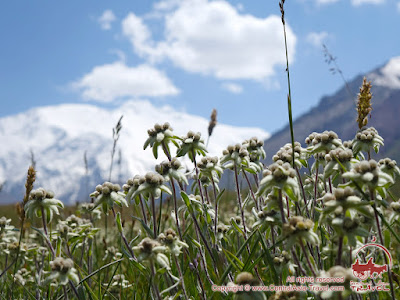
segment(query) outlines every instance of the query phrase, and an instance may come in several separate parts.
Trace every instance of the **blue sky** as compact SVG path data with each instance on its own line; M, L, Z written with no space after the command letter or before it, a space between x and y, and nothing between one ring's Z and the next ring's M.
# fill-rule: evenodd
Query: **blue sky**
M66 103L88 103L113 107L128 99L147 99L156 104L165 104L208 118L213 108L217 109L219 122L241 126L256 126L272 132L282 127L287 121L286 99L287 85L285 78L284 55L278 1L253 0L249 1L166 0L161 1L16 1L3 1L0 5L0 33L2 40L0 50L0 117L21 112L33 107ZM288 30L293 109L295 117L317 104L321 96L332 93L343 84L339 76L331 74L324 60L321 42L325 43L333 54L347 79L382 65L392 57L399 56L400 0L287 0L285 5Z

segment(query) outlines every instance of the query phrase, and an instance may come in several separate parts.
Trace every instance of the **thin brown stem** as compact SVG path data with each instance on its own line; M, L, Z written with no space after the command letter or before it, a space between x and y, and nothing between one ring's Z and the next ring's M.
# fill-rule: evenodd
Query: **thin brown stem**
M316 277L316 273L312 264L307 253L303 242L302 239L299 239L299 243L306 259L308 265L314 277Z
M247 231L245 222L244 209L242 206L241 194L240 192L238 176L238 170L235 162L234 167L235 179L237 195L238 203L241 214L242 221L243 227L243 231L245 240L247 240Z
M260 211L260 210L257 200L253 191L252 188L251 184L247 175L245 171L243 171L244 176L247 182L251 196L254 201L255 205L257 210Z

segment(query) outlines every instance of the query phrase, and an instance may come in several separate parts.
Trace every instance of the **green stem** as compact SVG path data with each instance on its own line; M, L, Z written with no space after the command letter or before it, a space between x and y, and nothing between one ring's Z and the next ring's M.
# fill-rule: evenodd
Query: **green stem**
M175 186L173 178L171 176L170 183L172 188L174 204L175 220L179 236L180 236L181 241L183 241L183 237L181 231L179 221L178 208L177 203L177 199Z
M290 76L289 67L289 59L288 54L287 39L285 22L284 18L283 1L282 4L282 8L281 6L282 15L282 19L284 38L285 45L286 65L287 80L288 86L288 94L287 98L288 104L288 113L290 132L291 136L292 150L292 164L294 168L295 163L295 159L294 150L295 146L294 141L294 135L293 126L292 115L291 94Z
M235 179L237 195L238 203L241 215L243 226L243 232L245 240L247 240L247 231L245 222L244 209L242 206L241 194L240 192L238 176L238 172L237 167L235 162L234 167Z
M299 242L302 250L306 259L308 265L314 277L316 277L316 273L312 264L310 260L306 250L303 242L302 239L299 239Z
M385 262L388 267L388 274L390 287L391 295L392 299L394 300L396 299L394 291L394 287L392 278L392 274L388 259L386 255L384 255ZM374 203L373 205L374 209L374 213L377 226L377 229L380 240L381 245L384 245L384 240L382 234L381 225L380 227L379 217L377 213L377 210L375 202ZM374 192L373 190L370 190L370 196L372 201L375 201Z
M47 229L46 221L44 212L44 208L42 207L41 206L41 211L43 227L46 237L46 241L48 245L50 250L51 250L53 259L55 258L55 251L51 243L51 239L50 241Z
M195 153L196 152L192 149L193 162L195 167L196 176L197 178L197 182L201 198L202 202L203 206L205 202L203 194L201 182L199 176L199 171L197 165Z
M175 255L172 255L174 259L175 263L177 267L181 282L182 286L182 289L186 300L188 300L188 298L185 286L184 279L181 268L177 259Z
M215 210L214 227L214 232L215 244L217 244L217 233L218 215L218 206L217 195L216 186L213 177L212 173L211 176L211 180L213 187Z
M257 200L251 186L251 184L247 175L245 171L243 171L243 173L247 182L248 186L249 186L249 190L256 207L257 210L260 211L260 208L259 208Z
M278 194L279 200L278 198L278 203L280 210L282 221L282 223L286 223L286 219L283 207L283 205L282 190L280 189L278 190Z
M125 235L124 234L122 230L120 233L121 237L123 240L126 247L130 253L132 257L132 258L136 260L136 258L134 254L133 250L130 246L127 240ZM112 207L112 211L114 216L114 219L116 219L116 214L114 208L115 207Z
M141 195L139 195L140 204L142 212L143 218L144 223L147 225L147 220L145 208L144 203L143 197L142 199Z
M155 200L153 195L149 196L151 197L151 206L152 210L153 224L154 239L157 238L157 224L156 219L157 219L155 207Z

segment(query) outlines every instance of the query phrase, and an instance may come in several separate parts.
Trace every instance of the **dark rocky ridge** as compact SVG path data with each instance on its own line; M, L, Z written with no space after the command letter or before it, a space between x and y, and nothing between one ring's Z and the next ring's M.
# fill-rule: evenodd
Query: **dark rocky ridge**
M345 86L338 90L335 94L323 97L317 106L301 116L294 121L294 131L295 141L299 141L305 147L305 138L312 132L321 132L325 130L332 130L336 132L343 141L353 139L358 129L356 121L356 100L364 75L360 75L349 82L349 88L354 96L351 97ZM387 156L400 162L400 89L395 89L377 85L372 81L372 92L373 96L372 101L372 117L367 125L375 127L384 139L385 146L381 148L380 153L374 156L376 158ZM269 139L265 141L265 148L267 155L266 164L270 163L274 154L285 144L291 142L289 126L288 125L283 128L272 135ZM379 74L380 70L378 69L368 74ZM368 81L370 75L366 75Z

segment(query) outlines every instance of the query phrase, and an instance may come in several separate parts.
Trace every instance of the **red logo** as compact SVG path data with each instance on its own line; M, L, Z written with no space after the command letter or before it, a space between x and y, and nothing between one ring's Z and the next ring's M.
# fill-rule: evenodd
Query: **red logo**
M376 279L377 277L382 278L382 274L388 271L388 264L383 265L379 265L374 263L374 258L372 257L365 263L361 263L358 257L351 267L353 271L354 276L358 278L363 281L369 278ZM373 243L377 240L374 236L371 243L366 244L358 250L356 256L363 248L370 247L375 247L380 249L385 252L389 259L389 266L392 267L392 258L388 250L383 246L379 244Z

